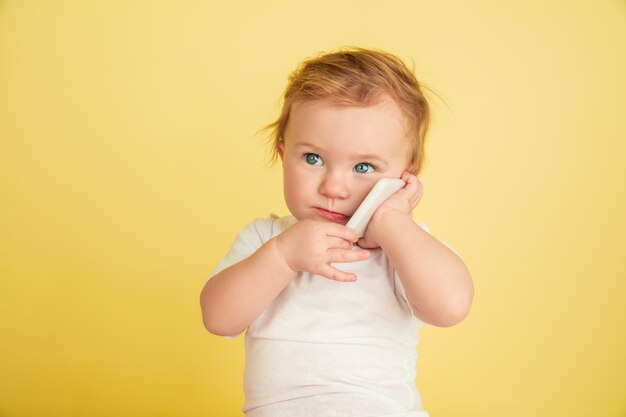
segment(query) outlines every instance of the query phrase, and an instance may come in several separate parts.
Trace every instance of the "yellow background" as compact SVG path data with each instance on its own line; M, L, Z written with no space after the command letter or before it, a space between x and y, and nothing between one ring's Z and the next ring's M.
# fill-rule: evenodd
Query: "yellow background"
M425 328L421 334L418 380L424 404L433 417L626 416L626 7L624 1L287 1L0 1L0 416L239 416L242 403L243 338L229 341L206 333L201 322L198 298L203 283L238 231L253 218L287 213L282 200L280 167L267 168L267 149L256 131L277 116L279 99L288 74L301 59L347 44L384 48L415 64L418 77L437 91L444 101L431 94L435 115L423 177L426 193L414 216L460 252L476 279L475 305L468 319L452 329Z

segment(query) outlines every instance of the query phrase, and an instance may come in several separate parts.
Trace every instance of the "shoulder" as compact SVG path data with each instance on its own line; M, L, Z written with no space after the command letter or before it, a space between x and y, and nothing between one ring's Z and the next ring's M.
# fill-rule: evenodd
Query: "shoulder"
M281 233L292 224L296 222L293 217L279 217L272 214L267 217L262 219L256 219L247 224L237 235L225 257L219 262L211 277L218 273L229 266L239 262L252 254L268 241L277 235Z
M280 217L274 214L270 214L267 218L257 218L246 225L243 230L239 233L240 237L246 237L251 238L255 237L263 243L266 242L284 231L296 222L295 218L291 216L286 216Z

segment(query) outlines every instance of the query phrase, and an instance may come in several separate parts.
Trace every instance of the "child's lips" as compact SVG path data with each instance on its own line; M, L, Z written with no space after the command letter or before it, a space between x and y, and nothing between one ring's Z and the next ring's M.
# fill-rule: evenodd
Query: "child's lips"
M347 222L348 218L350 217L341 213L335 212L321 208L316 208L316 209L321 216L329 220L336 222Z

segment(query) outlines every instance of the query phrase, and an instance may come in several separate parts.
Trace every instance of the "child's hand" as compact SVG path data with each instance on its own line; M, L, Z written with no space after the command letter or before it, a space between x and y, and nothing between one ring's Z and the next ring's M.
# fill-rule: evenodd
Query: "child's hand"
M353 262L367 259L369 255L369 250L352 250L353 243L359 239L354 231L342 225L334 223L310 220L301 220L276 237L276 245L286 264L295 272L304 271L323 276L329 279L338 281L351 282L356 280L356 275L338 270L330 265L332 263Z
M416 176L405 171L400 178L406 182L406 185L382 204L375 212L366 230L365 236L358 241L358 245L363 248L376 248L380 246L376 237L377 233L384 233L384 230L378 230L378 227L383 217L390 213L399 213L411 216L412 211L420 201L423 194L423 186Z

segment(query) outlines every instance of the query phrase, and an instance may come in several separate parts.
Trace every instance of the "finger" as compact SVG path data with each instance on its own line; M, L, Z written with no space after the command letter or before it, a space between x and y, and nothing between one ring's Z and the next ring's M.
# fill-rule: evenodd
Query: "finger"
M336 249L329 249L327 252L327 262L331 263L354 262L364 260L368 258L370 254L368 250Z
M357 280L356 275L349 273L341 271L329 265L324 265L318 274L328 279L341 282L353 282Z
M358 240L357 243L358 246L364 249L374 249L379 247L370 241L371 239L366 238L368 237L363 237Z
M414 183L417 181L417 177L413 174L409 172L406 171L402 173L401 178L403 180L408 184Z
M415 205L420 201L423 194L423 185L421 181L419 179L415 178L415 182L414 184L415 190L413 194L412 195L412 203Z
M405 191L413 207L419 202L423 193L423 186L420 180L414 175L408 172L404 172L401 177L406 183L405 187L403 189L404 193Z
M406 183L405 187L403 189L410 192L414 192L418 187L419 181L416 176L407 172L404 172L401 177Z
M418 192L416 198L416 204L420 201L423 195L424 189L422 182L418 180Z
M328 229L327 230L327 235L337 237L346 240L350 242L356 242L358 239L357 233L353 230L345 226L339 224L327 222Z
M327 239L327 246L328 248L332 248L351 249L353 245L353 242L340 238L332 236L328 236Z

